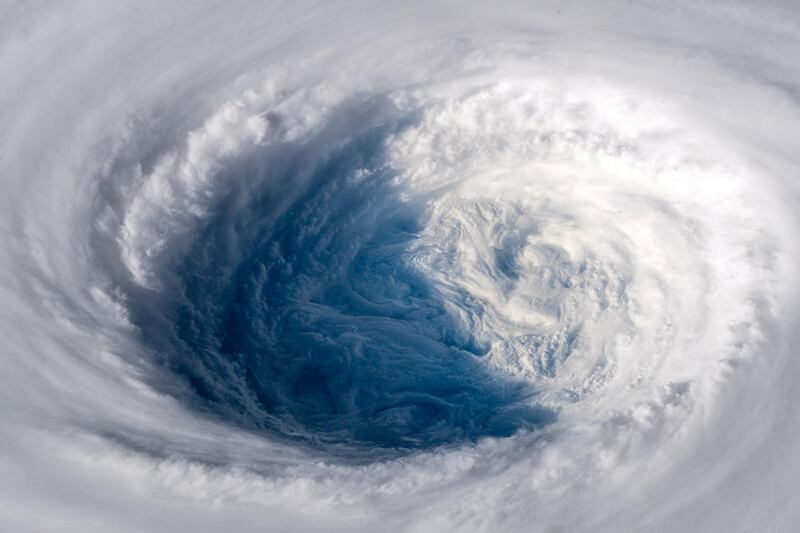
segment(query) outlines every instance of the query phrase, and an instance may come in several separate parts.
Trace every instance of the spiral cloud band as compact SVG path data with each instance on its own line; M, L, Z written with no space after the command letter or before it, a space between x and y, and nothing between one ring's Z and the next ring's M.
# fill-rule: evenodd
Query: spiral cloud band
M794 531L800 521L800 358L800 58L800 10L792 3L609 2L3 2L0 6L0 221L3 235L0 257L0 531Z

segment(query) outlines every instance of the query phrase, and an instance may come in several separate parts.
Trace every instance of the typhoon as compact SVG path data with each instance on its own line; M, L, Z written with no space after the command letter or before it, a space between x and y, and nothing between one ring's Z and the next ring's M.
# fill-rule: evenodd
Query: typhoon
M205 531L578 532L795 531L800 520L800 387L800 151L800 10L792 3L615 1L589 2L32 2L4 0L0 13L0 531Z

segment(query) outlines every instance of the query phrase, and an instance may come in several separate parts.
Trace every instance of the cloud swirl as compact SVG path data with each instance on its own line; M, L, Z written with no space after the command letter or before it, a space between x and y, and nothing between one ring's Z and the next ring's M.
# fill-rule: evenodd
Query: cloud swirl
M792 4L608 2L586 5L558 2L266 3L77 3L5 3L0 9L0 169L1 179L0 329L0 529L18 531L729 531L732 527L789 532L797 521L798 440L798 302L800 274L800 125L800 14Z

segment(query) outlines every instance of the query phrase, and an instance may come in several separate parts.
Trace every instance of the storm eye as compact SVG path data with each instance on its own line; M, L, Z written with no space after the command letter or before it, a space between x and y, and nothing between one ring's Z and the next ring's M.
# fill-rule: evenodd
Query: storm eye
M406 451L479 440L483 437L508 437L521 430L532 431L556 419L553 410L536 405L536 384L491 369L487 363L491 338L477 336L471 326L484 320L485 308L465 290L455 291L430 277L430 266L421 261L430 251L423 234L432 219L431 208L397 184L399 172L387 164L387 140L409 126L407 120L369 129L321 156L311 150L330 133L324 129L311 138L284 149L279 164L270 153L259 153L225 170L229 182L242 184L222 198L174 268L173 286L158 293L158 304L142 306L135 319L170 368L189 384L196 398L187 401L230 422L278 437L332 450L374 447ZM262 168L263 181L255 187L246 174ZM303 190L293 190L291 184L303 184Z

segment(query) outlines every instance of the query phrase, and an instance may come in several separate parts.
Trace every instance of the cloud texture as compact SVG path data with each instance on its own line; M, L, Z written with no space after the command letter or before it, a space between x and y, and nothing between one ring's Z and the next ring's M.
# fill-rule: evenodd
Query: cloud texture
M800 427L797 402L800 253L800 12L792 4L616 2L543 2L281 3L120 2L4 3L0 6L0 333L0 529L12 531L730 531L790 531L797 521Z

